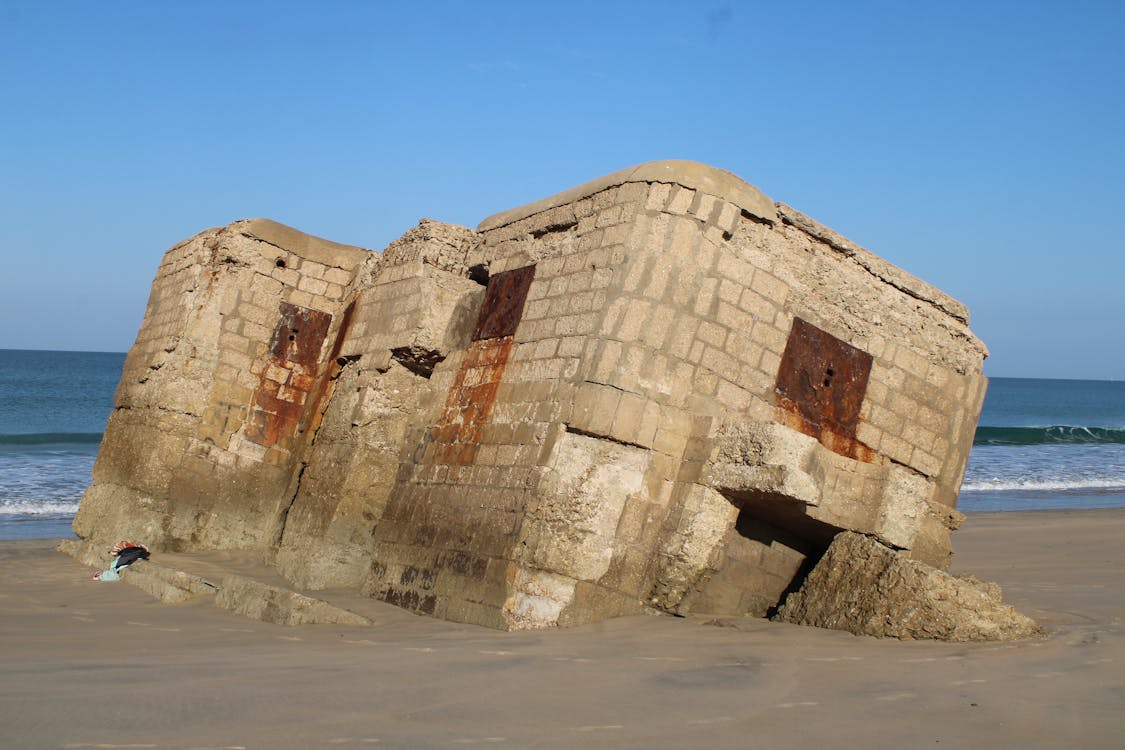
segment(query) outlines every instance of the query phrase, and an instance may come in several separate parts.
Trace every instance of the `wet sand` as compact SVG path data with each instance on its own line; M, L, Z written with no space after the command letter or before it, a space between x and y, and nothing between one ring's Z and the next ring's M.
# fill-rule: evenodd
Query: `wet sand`
M457 748L461 747L552 748L1121 748L1125 736L1125 510L973 513L957 535L954 570L1001 583L1007 600L1048 628L1047 637L1014 643L968 644L885 641L756 620L635 617L569 630L504 633L423 618L374 602L376 627L308 626L289 628L248 620L202 604L162 605L128 584L91 582L88 569L53 549L53 541L0 542L4 576L0 586L0 748Z

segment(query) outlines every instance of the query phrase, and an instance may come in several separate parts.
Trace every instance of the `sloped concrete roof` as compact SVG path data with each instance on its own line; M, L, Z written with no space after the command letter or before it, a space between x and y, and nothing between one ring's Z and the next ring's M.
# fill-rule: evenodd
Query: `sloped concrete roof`
M478 224L478 231L488 231L553 208L571 203L615 186L635 182L657 182L677 184L721 198L757 217L772 223L778 222L774 202L757 188L730 172L698 162L686 160L663 160L647 162L620 170L540 200L490 216Z

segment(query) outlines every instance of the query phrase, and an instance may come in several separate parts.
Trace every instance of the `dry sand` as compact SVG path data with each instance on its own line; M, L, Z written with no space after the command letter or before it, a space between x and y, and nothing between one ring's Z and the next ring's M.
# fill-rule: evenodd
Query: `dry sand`
M1125 748L1125 510L972 514L956 537L956 570L1001 583L1007 599L1049 629L1045 638L1006 644L957 644L885 641L756 620L724 620L725 627L707 623L707 618L635 617L572 630L504 633L426 619L373 602L379 624L372 628L329 626L281 627L248 620L201 604L162 605L128 584L91 582L85 569L44 541L0 543L5 578L0 589L0 744L5 748L455 748L469 746L512 748Z

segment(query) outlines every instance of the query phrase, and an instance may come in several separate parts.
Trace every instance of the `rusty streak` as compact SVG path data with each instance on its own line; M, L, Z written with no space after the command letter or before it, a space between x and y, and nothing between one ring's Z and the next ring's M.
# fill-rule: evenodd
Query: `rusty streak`
M441 416L430 433L436 449L434 459L437 463L458 464L471 464L478 450L482 429L491 411L514 341L512 336L472 342L456 375Z
M259 375L259 384L255 391L245 432L247 438L261 445L288 450L308 409L308 397L316 385L320 355L333 316L326 312L296 306L286 302L280 302L280 317L270 341L269 357Z
M443 412L429 434L433 460L438 463L467 465L473 462L479 449L482 431L490 413L514 344L514 334L522 316L526 300L536 269L532 265L497 274L490 278L470 347L466 352L449 392Z

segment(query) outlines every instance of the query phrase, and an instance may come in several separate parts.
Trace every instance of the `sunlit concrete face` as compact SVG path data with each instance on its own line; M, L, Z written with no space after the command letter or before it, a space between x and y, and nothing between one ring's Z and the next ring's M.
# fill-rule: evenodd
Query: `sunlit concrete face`
M423 614L508 629L570 625L654 608L679 613L770 614L843 530L860 532L907 557L943 568L960 515L954 505L984 392L983 349L962 305L726 172L692 162L653 161L484 220L476 231L425 220L381 253L331 243L261 219L210 230L169 250L158 273L143 326L126 364L117 406L74 529L91 542L133 536L155 549L259 549L290 582L308 589L345 585Z

